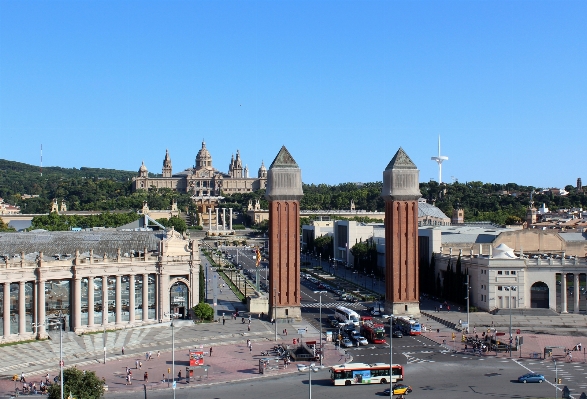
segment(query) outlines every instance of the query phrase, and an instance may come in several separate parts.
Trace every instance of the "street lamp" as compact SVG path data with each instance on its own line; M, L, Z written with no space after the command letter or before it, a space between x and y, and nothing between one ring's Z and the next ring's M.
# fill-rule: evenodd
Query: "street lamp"
M393 334L393 322L391 317L389 318L390 328L390 333L389 337L390 341L389 346L390 344L390 374L389 378L390 386L390 396L389 394L390 399L392 398L393 394L393 354L392 350L393 346L392 344Z
M513 341L512 330L512 314L511 293L512 291L516 291L517 287L515 286L505 286L504 289L509 292L509 311L510 315L509 330L509 345L510 359L512 356L512 345Z
M466 278L466 284L465 282L466 288L466 296L467 316L467 325L466 329L467 335L469 332L469 322L470 322L469 318L470 300L470 281L469 279L470 277L467 273ZM510 334L511 332L511 322L510 324ZM511 315L511 310L510 313Z
M59 364L60 370L60 398L63 399L64 395L63 378L63 343L62 339L63 325L64 317L60 311L59 314L53 319L48 318L46 324L49 326L54 325L58 325L60 332L60 360ZM33 327L39 327L43 324L38 324L33 323Z
M323 334L322 330L323 326L322 317L322 294L324 294L328 291L314 291L314 293L319 294L319 304L320 314L319 318L320 328L320 366L322 366L322 362L323 352L322 347L323 349L322 340L323 340L322 335Z
M319 370L318 366L317 368L313 362L312 364L310 364L308 368L309 382L309 399L311 399L312 395L311 389L312 385L312 383L311 376L312 372L316 372ZM299 368L300 373L301 372L306 371L302 368Z
M173 393L173 398L175 399L175 390L176 388L174 367L175 365L175 361L174 340L174 319L178 317L180 315L177 313L165 313L165 316L169 316L171 319L171 324L170 324L172 331L172 373L173 387L172 385Z
M277 292L277 288L274 287L274 292L273 311L273 317L275 333L275 341L277 341L277 328L276 309L276 304Z

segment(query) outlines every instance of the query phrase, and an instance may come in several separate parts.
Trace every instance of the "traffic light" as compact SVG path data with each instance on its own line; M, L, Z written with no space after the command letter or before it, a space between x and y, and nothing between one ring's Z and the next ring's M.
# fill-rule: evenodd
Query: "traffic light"
M452 336L453 341L456 337L456 335L453 331Z
M168 368L167 374L168 372L168 375L171 371L171 368Z
M557 383L558 384L562 384L562 378L558 378Z

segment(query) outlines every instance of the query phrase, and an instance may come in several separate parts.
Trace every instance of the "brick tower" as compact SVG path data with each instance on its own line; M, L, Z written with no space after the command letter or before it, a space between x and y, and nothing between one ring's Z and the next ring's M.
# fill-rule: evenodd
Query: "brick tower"
M382 196L385 202L386 293L385 306L386 312L396 315L412 315L416 316L420 315L419 302L419 275L418 252L418 200L421 196L419 188L419 171L415 165L401 147L383 172L383 181Z
M299 237L300 227L300 211L299 202L303 195L301 175L301 170L287 149L283 146L272 163L267 173L266 199L269 203L269 264L270 270L269 293L269 301L271 316L277 319L289 318L297 320L301 319L300 296L300 241Z

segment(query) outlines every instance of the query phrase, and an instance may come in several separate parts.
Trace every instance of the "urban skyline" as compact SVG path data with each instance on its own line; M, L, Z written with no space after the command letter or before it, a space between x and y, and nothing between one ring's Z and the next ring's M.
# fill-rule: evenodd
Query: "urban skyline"
M167 148L176 172L191 167L204 138L218 170L226 172L231 155L239 149L244 163L255 172L263 161L268 166L277 149L285 144L300 166L304 183L376 182L397 148L402 146L420 170L420 182L438 178L438 165L429 157L437 151L437 137L442 136L442 149L451 160L443 164L443 181L477 181L551 187L574 185L586 165L578 149L584 136L587 79L580 68L587 63L587 34L582 26L587 5L579 1L466 2L294 2L150 3L42 2L1 2L0 52L0 158L37 165L43 144L43 166L96 167L136 171L143 160L150 171L158 173Z

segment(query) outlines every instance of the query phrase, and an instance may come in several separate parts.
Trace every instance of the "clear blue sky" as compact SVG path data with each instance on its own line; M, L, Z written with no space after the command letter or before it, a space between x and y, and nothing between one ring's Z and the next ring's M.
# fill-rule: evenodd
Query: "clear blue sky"
M232 152L238 150L254 176L263 159L267 167L284 144L300 165L305 183L376 182L400 145L420 169L421 182L438 176L436 164L429 158L437 154L437 136L442 135L442 153L450 158L443 166L443 180L511 182L542 187L574 185L578 176L587 181L586 131L587 123L587 1L100 1L0 1L0 6L0 158L38 165L42 143L44 166L96 167L137 170L143 160L150 171L160 173L165 150L169 148L175 173L191 166L204 138L216 168L226 173Z

